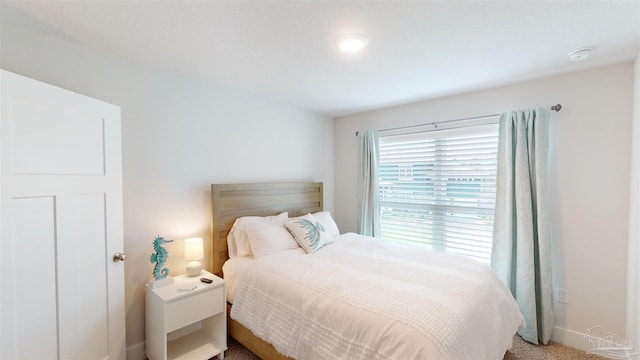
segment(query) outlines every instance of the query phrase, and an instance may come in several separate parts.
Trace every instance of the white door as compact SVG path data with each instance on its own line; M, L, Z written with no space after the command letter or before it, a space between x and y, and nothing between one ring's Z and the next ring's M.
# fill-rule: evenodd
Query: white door
M0 235L0 359L125 359L124 262L114 262L114 253L123 251L121 150L120 109L115 106L5 71L0 69L0 162Z

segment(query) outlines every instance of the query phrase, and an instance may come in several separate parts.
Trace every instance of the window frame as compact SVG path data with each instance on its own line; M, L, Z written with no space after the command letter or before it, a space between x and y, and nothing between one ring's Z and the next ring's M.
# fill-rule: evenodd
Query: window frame
M419 129L399 129L385 132L381 131L379 135L380 146L379 172L380 222L383 237L387 240L430 246L437 250L450 251L473 257L482 262L490 263L497 174L498 125L499 116L492 116L441 125L429 124ZM413 142L433 142L434 150L428 153L433 155L433 186L429 190L425 177L423 192L432 191L434 200L431 204L409 201L388 201L394 197L385 195L385 191L391 191L394 186L387 186L390 181L384 175L387 158L386 149L389 143L399 144ZM484 182L473 177L478 175L478 169L463 173L445 176L446 181L442 181L444 173L460 171L447 165L449 160L441 160L448 156L447 143L466 137L476 138L482 134L492 134L487 139L489 157L493 157L491 170L492 174L484 177L493 179ZM424 222L419 223L425 227L424 234L428 233L430 239L414 240L401 240L389 235L392 223L384 213L390 209L402 210L417 210L413 214L420 218L420 211L424 212ZM449 198L463 199L468 191L465 185L479 185L478 194L492 194L492 198L483 197L483 206L473 207L463 203L458 206L442 199L452 193L458 194ZM409 177L415 178L418 173L416 163L428 164L430 162L408 159L406 163L398 162L404 169L398 172L397 184L403 181L419 186L420 181L410 182ZM482 221L491 223L476 226L479 230L475 230L475 225L468 226L463 223L456 226L446 225L453 219L465 219L464 214L470 214L469 221ZM452 229L470 232L455 234L461 238L454 239ZM488 190L487 186L492 181L492 189ZM416 229L420 229L420 225L412 225ZM483 238L475 243L474 238ZM457 212L459 216L451 216ZM426 167L422 172L427 173ZM470 164L470 169L475 165ZM470 181L464 179L476 179Z

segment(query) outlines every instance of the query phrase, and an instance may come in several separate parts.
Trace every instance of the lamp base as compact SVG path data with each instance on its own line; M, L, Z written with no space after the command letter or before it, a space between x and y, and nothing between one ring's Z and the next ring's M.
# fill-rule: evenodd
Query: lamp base
M198 261L192 261L187 265L186 272L187 276L191 277L200 275L202 270L202 266L200 262Z

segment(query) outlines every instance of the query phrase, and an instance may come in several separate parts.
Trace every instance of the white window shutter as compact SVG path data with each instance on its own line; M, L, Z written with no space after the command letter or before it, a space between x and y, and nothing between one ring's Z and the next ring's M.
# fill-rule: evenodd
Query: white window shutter
M382 239L424 245L469 256L488 264L491 257L493 218L495 202L498 140L498 124L487 124L456 129L450 129L380 137L379 183Z

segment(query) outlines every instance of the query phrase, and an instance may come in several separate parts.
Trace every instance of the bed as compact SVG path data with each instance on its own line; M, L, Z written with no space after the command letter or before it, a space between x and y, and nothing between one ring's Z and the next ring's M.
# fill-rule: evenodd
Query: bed
M212 184L212 272L225 276L229 297L229 335L263 359L321 359L325 358L362 359L423 359L501 358L512 345L513 336L522 322L522 317L509 291L486 266L452 255L397 245L351 233L334 236L317 250L308 254L301 248L288 248L266 256L252 257L239 256L242 247L226 240L237 218L250 217L268 218L277 221L293 218L300 219L307 214L322 214L322 183L270 183L266 184Z

